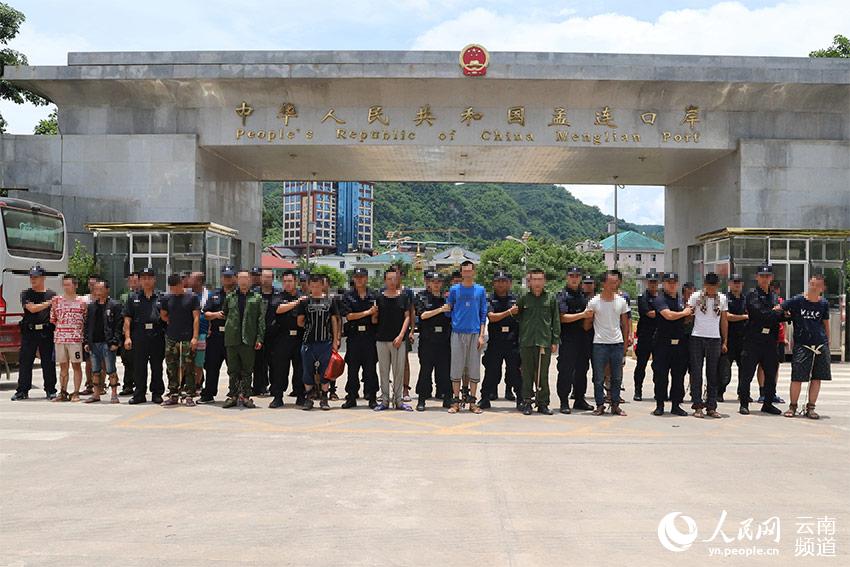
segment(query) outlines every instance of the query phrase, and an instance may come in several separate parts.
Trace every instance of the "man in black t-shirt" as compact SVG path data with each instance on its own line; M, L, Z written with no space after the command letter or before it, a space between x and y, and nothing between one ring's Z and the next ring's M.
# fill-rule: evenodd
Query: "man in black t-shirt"
M329 381L324 377L332 352L338 350L341 336L341 324L338 303L324 293L324 282L321 274L311 274L309 278L310 295L306 300L299 302L296 309L298 326L304 328L303 343L301 349L303 372L306 399L302 409L309 410L314 406L311 392L317 383L321 386L320 407L324 410L330 409L328 402Z
M56 397L56 372L54 362L54 344L53 327L50 323L50 308L52 298L56 296L55 292L45 288L45 271L40 265L34 265L29 272L31 287L21 293L21 305L24 313L20 323L21 333L21 345L19 355L19 371L16 391L11 400L28 399L28 393L32 386L32 372L37 350L41 360L44 386L47 399L51 400Z
M178 405L178 396L182 395L187 406L194 406L195 382L193 359L199 333L200 304L198 296L191 292L185 292L179 274L173 274L168 277L169 293L163 299L160 306L161 317L167 324L165 342L165 358L168 381L168 395L161 404L165 407Z

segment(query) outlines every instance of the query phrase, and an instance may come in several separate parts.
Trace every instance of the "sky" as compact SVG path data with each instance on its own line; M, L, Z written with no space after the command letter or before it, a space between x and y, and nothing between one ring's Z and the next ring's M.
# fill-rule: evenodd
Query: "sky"
M805 57L811 50L826 47L837 33L850 34L850 11L846 0L761 0L726 2L696 0L667 1L651 0L570 1L540 0L473 2L466 0L323 1L302 2L266 0L147 0L143 3L108 0L5 0L28 17L18 36L8 46L25 53L32 65L64 65L69 51L261 50L459 50L470 42L483 44L491 51L536 51L781 56ZM630 223L663 224L663 187L628 187L618 195L619 215ZM37 121L49 114L49 108L13 105L3 100L0 105L10 133L30 134ZM613 186L571 185L566 187L580 200L613 214Z

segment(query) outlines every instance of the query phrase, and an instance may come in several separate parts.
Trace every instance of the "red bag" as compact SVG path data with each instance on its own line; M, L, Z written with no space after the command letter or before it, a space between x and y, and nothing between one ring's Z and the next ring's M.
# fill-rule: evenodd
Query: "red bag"
M334 349L331 354L324 378L327 380L335 380L343 374L345 366L344 358Z

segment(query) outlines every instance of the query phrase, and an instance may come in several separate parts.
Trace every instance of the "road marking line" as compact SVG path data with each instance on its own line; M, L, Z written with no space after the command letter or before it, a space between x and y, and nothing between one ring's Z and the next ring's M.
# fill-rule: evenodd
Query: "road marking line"
M29 430L7 429L0 429L0 440L9 441L57 441L67 437L71 434L66 431L39 431Z

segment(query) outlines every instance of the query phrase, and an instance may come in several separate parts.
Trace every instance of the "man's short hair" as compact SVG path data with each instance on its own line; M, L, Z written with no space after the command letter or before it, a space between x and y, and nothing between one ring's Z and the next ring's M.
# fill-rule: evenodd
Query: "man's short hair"
M461 268L461 269L467 266L472 266L474 269L475 267L475 263L470 260L465 260L460 264Z
M541 268L537 267L533 267L528 270L528 274L531 275L537 274L541 274L545 276L545 271Z
M610 269L605 272L605 279L607 280L608 276L612 275L617 277L618 281L622 281L622 274L619 270L615 269Z
M101 278L97 280L98 283L102 283L106 289L109 289L110 287L109 281L108 280L104 278Z
M66 280L71 280L74 284L75 286L78 285L78 281L77 277L69 274L65 274L62 278L63 283Z
M291 277L296 280L296 275L294 271L291 269L287 269L283 271L282 275L282 279L286 278L287 277Z
M323 274L316 273L312 273L308 275L308 280L310 283L317 282L321 282L325 279Z
M169 275L167 279L167 284L170 286L175 286L180 285L181 279L181 278L180 274L172 273L174 274Z
M140 275L138 271L132 271L128 274L128 278L134 276L139 277L139 275Z
M398 270L394 267L390 267L384 271L383 278L386 279L388 275L395 273L398 273Z

